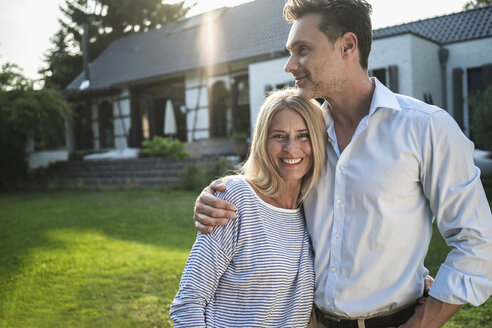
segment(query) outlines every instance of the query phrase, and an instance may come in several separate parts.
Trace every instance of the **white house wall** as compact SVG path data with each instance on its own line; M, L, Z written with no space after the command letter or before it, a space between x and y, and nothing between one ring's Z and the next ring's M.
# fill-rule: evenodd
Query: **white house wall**
M292 83L293 79L292 75L285 72L284 67L289 57L285 57L266 61L260 62L249 65L250 98L251 118L251 129L253 129L255 125L259 110L265 98L267 88L271 89L275 89L275 86L279 84L285 84Z
M424 101L424 93L430 94L432 96L433 104L442 108L444 105L442 95L443 86L441 68L439 60L439 45L435 43L419 37L418 36L410 35L411 45L411 70L413 75L412 82L413 97Z
M51 164L60 161L67 161L69 157L67 150L53 150L49 151L39 151L33 152L28 154L28 163L29 169L34 169L42 167L46 167Z
M398 93L404 94L410 96L414 96L412 65L412 57L411 53L412 39L409 34L381 39L374 40L369 58L369 70L386 68L387 70L389 66L394 65L398 66L398 84L399 88Z
M398 67L398 82L399 88L398 93L407 95L424 101L424 93L430 94L435 105L443 107L442 94L442 80L438 53L439 49L439 45L435 43L411 34L406 34L402 35L380 39L374 41L371 53L369 59L369 70L387 68L394 65Z
M485 38L483 39L475 40L452 44L446 46L450 53L447 65L447 87L449 91L447 96L448 100L448 105L454 112L453 103L453 96L452 92L453 88L453 80L452 71L456 68L460 68L464 71L463 78L463 112L463 123L465 127L465 134L469 135L470 130L468 107L468 101L467 69L472 68L480 67L486 64L492 63L492 38Z
M53 163L60 161L64 161L68 160L69 154L67 149L48 150L40 151L35 151L35 146L34 137L31 132L28 136L27 141L25 146L25 150L27 154L27 160L29 169L36 169L42 167L46 167Z

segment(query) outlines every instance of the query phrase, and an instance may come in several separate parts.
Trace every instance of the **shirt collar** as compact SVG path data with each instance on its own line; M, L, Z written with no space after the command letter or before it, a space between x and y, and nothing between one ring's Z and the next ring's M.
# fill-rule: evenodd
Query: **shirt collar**
M376 78L372 76L371 80L375 83L375 87L370 107L369 114L364 117L359 124L355 133L354 136L358 135L362 131L366 128L369 120L376 111L380 108L387 108L400 111L401 109L400 105L394 93L385 86ZM333 146L337 154L340 155L338 148L335 130L333 122L333 118L330 107L326 100L321 106L325 117L326 127L329 141Z
M375 82L375 89L373 94L372 101L370 106L369 117L372 116L375 111L380 108L387 108L396 110L400 111L401 109L400 105L394 93L390 90L384 85L376 78L372 77L371 79Z
M401 111L400 105L394 93L390 90L375 77L371 77L371 79L375 84L375 88L372 99L368 116L371 117L378 108L387 108ZM323 101L322 108L324 112L327 123L332 122L333 120L331 112L330 107L327 101Z

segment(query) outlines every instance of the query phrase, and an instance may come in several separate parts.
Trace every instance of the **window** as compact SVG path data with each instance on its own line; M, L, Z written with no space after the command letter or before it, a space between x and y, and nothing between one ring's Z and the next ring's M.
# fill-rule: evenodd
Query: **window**
M232 132L232 112L230 106L230 93L223 81L219 81L214 84L211 89L211 100L210 133L212 137L226 137L231 136Z
M428 92L424 92L423 96L425 104L426 103L432 105L434 104L432 94Z
M474 95L483 92L484 88L482 81L482 67L476 68L471 68L467 70L467 79L468 95ZM473 119L474 108L469 102L468 110L468 114L470 125ZM469 134L470 140L474 140L473 132L470 128Z
M172 137L183 142L187 142L187 119L186 114L181 112L179 109L185 102L185 98L184 79L180 79L171 80L159 83L147 85L132 90L132 95L135 108L131 108L134 113L134 117L131 124L135 126L133 134L136 134L134 147L140 147L140 141L152 139L154 136L171 137L171 135L165 134L165 120L166 106L169 102L172 106L175 117L177 131Z
M235 78L234 87L234 96L233 109L234 107L233 127L234 133L246 133L249 137L250 131L250 112L249 89L249 82L248 75L243 75Z
M98 105L98 112L99 120L98 118L99 128L99 133L100 147L104 149L105 148L114 148L114 135L113 112L113 107L111 103L107 101L104 101Z
M383 84L395 93L399 93L399 86L398 65L392 65L382 68L374 69L369 71L370 76L374 76Z
M93 138L91 126L91 119L90 112L89 108L83 105L78 105L74 111L74 126L75 148L77 150L88 150L92 149L92 138Z
M387 86L386 73L386 69L384 68L380 68L382 69L376 69L372 71L372 75L378 79L381 83Z

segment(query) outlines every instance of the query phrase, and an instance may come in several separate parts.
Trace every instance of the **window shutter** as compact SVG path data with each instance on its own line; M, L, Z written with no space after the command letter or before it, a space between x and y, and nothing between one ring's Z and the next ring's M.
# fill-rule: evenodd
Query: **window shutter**
M492 85L492 64L487 64L482 66L482 90L484 91L486 90L488 86Z
M389 66L389 89L395 93L398 93L399 91L398 78L398 66L394 65L390 65L392 66Z
M453 77L453 101L454 117L456 121L462 130L464 129L463 120L463 70L460 68L455 68L452 73Z

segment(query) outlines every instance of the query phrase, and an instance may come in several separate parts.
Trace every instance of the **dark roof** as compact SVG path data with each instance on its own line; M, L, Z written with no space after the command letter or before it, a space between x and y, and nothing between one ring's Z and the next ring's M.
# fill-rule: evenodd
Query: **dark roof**
M177 73L206 66L210 64L217 64L268 55L277 56L285 54L285 45L290 27L281 14L284 4L282 0L258 0L235 7L224 8L182 20L148 32L135 34L115 40L90 66L91 78L90 88L85 91L106 89L138 81L150 80L168 74ZM408 33L415 34L440 44L446 44L492 36L492 5L484 8L480 8L380 29L374 30L374 40ZM210 26L214 26L218 36L215 47L203 37ZM66 92L79 92L79 87L83 79L82 73L68 85ZM206 58L209 49L215 49L215 56L211 59ZM214 25L206 24L208 18Z
M486 7L474 9L442 16L421 20L400 25L374 30L374 39L378 39L388 37L409 33L415 34L427 39L443 45L453 43L483 38L492 36L492 5Z
M135 34L115 40L90 66L91 80L90 89L97 89L120 85L134 81L145 80L177 72L181 72L213 64L225 63L247 58L251 58L285 51L285 43L290 27L281 14L284 5L284 1L274 0L257 0L236 7L224 8L169 24L161 28L142 33ZM204 23L207 17L215 23L217 34L217 42L215 48L206 37L207 31L212 25ZM78 90L83 78L82 73L68 85L67 91ZM207 52L213 47L216 55L211 59L207 59Z

